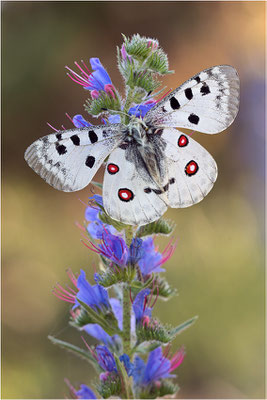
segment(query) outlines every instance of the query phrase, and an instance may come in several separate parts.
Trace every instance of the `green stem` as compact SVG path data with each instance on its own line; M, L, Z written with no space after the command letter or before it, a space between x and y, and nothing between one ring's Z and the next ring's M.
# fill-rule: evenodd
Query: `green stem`
M123 111L124 112L127 114L131 105L131 104L133 101L134 95L135 93L135 89L129 88ZM124 122L126 124L128 123L127 116L125 116L124 119L125 119Z
M130 298L129 287L128 283L124 283L123 286L123 330L122 334L123 348L123 352L129 355L131 354L131 303Z

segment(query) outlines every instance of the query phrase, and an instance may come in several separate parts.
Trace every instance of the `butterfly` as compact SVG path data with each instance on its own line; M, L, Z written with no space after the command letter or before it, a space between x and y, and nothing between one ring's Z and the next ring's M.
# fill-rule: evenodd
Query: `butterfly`
M202 71L187 81L164 98L148 111L143 119L132 116L128 125L118 123L66 130L42 137L29 146L25 153L25 159L31 168L53 187L66 192L78 191L87 186L106 159L103 187L103 203L105 211L114 219L130 225L143 225L154 221L161 217L168 207L177 208L187 207L199 202L209 193L217 177L217 166L211 155L191 137L175 128L184 128L209 134L219 133L231 125L237 114L239 106L239 79L236 69L227 65L220 65Z

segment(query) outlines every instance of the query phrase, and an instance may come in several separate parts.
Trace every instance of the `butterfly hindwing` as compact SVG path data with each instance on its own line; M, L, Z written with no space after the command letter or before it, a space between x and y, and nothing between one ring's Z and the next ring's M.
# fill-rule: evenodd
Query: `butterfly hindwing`
M112 127L108 126L96 126L70 130L55 133L36 140L25 152L25 159L31 168L43 178L48 183L56 189L68 192L79 190L87 186L105 159L115 147L119 144L121 136L121 126L115 123Z
M108 160L105 171L103 189L103 197L104 207L107 213L114 219L119 220L127 224L136 225L143 225L151 222L159 218L166 210L167 206L163 199L157 193L157 189L155 184L145 169L132 160L127 157L127 151L131 154L137 151L134 143L132 147L127 149L119 147L112 152Z
M216 163L210 154L198 143L189 136L172 128L165 128L161 136L162 140L166 143L165 152L169 181L168 191L166 193L168 197L170 207L177 208L187 207L199 202L208 194L217 178L217 167Z
M237 72L233 67L226 65L221 65L204 70L173 91L149 111L144 118L146 122L156 127L177 127L191 129L201 132L212 134L220 132L227 128L233 121L237 115L239 104L239 78Z

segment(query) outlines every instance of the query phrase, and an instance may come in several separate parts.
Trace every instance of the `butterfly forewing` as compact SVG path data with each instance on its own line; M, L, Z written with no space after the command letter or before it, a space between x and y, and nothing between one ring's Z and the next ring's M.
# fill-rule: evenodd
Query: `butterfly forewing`
M177 127L191 129L197 131L211 134L220 132L227 128L233 121L237 115L239 104L239 78L235 69L231 66L223 65L211 68L203 71L193 77L172 92L162 100L146 114L145 121L150 125L158 127Z
M99 168L105 159L120 142L122 136L121 129L121 125L115 123L114 126L97 126L64 131L49 135L35 141L25 152L25 159L31 168L43 178L48 183L56 189L68 192L76 191L81 189L88 185Z

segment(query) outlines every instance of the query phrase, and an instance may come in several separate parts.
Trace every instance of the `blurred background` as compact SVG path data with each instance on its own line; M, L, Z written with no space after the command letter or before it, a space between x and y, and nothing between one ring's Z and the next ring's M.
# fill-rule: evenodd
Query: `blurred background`
M68 326L68 305L53 297L51 290L56 282L67 283L66 269L70 267L75 273L82 267L90 277L97 259L80 241L80 232L74 222L84 220L84 206L79 199L86 203L91 191L90 186L80 192L70 194L58 192L41 180L26 164L23 157L26 147L39 137L52 132L46 121L57 127L72 127L65 114L83 113L83 104L89 94L66 77L65 64L72 68L75 60L99 57L117 87L124 91L116 65L116 46L122 43L121 32L128 36L134 33L157 38L169 57L170 67L176 73L163 79L163 84L173 89L201 70L219 64L231 64L238 70L241 81L241 96L240 111L233 125L225 132L218 135L194 134L194 138L208 149L218 163L219 175L215 187L203 202L187 209L169 210L165 216L174 220L179 243L174 256L166 265L166 277L179 291L179 296L166 303L157 303L155 313L164 321L175 325L195 315L199 316L197 323L175 340L173 351L184 343L187 351L186 359L178 371L179 398L264 398L264 106L264 2L2 2L2 54L3 210L3 257L2 280L3 291L2 358L2 398L63 398L69 394L63 378L68 378L75 385L91 382L94 376L91 367L83 361L51 344L46 337L50 334L83 346L75 329ZM157 239L161 250L167 240ZM97 179L103 179L101 170Z

